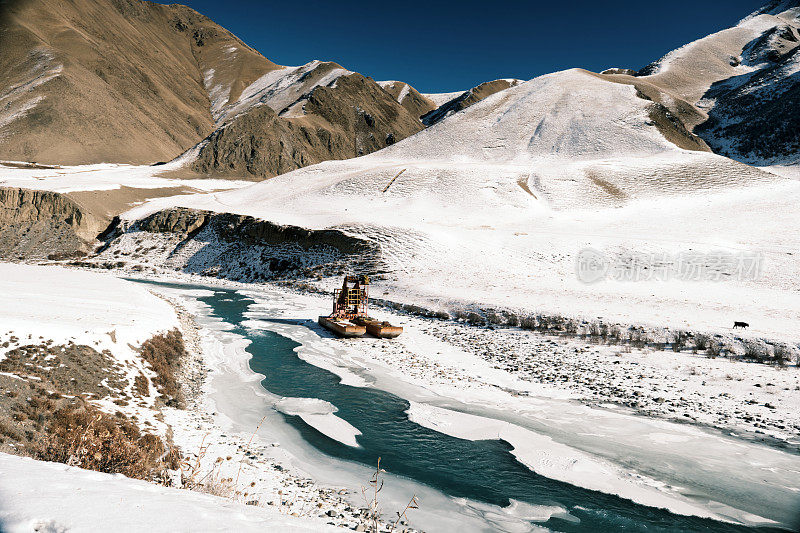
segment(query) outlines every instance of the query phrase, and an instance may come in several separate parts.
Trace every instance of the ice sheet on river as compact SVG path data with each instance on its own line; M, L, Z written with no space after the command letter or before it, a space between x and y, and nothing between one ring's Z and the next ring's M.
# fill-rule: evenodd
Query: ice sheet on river
M458 438L469 440L503 440L513 447L512 455L537 474L584 488L617 495L641 504L667 509L678 514L701 516L724 521L732 520L753 524L774 524L774 521L719 504L719 512L714 512L691 503L667 485L650 478L630 472L626 472L619 467L566 445L556 442L551 438L510 423L415 402L411 402L407 412L409 420L429 429Z
M344 420L333 414L339 410L332 404L324 400L313 398L285 398L275 403L275 408L284 414L298 416L309 425L330 438L349 446L359 447L356 436L361 435L360 431Z

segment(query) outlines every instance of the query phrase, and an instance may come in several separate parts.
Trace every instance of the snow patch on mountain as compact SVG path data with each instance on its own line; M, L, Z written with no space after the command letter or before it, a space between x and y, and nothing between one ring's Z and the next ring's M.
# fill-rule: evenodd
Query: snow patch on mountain
M389 80L387 81L382 81L376 82L380 86L385 89L393 88L399 84L402 86L395 100L401 105L410 92L411 87L407 83L394 80Z
M314 60L304 65L292 67L283 67L269 71L243 90L238 100L222 108L217 124L226 122L236 115L253 107L260 104L266 104L279 114L294 104L305 94L319 86L330 86L341 76L353 73L333 63L325 63L318 60Z
M215 69L207 69L204 75L204 85L208 93L211 104L210 111L215 121L218 121L222 115L225 106L229 100L231 88L230 86L225 87L222 83L215 83L214 77L215 73Z
M431 100L438 108L442 105L463 94L466 91L454 91L456 92L438 93L425 93L421 95Z
M30 52L30 58L34 63L25 77L25 81L3 89L0 93L0 137L4 136L2 130L6 126L24 116L45 98L41 95L30 96L31 91L57 77L63 70L63 65L56 63L52 52L44 48L36 48Z

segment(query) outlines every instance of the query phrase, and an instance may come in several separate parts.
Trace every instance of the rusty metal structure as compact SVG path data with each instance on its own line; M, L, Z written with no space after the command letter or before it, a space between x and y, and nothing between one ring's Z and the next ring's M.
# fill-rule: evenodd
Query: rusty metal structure
M352 320L359 317L367 318L368 294L368 290L370 281L368 276L364 275L357 276L353 275L349 275L344 278L343 284L341 289L336 289L334 293L333 311L331 317L346 320Z
M368 292L370 281L367 275L349 275L344 278L342 288L334 291L333 309L331 315L318 317L318 321L320 325L342 337L360 337L367 333L378 338L388 339L395 338L403 332L403 327L394 326L388 322L374 319L368 316Z

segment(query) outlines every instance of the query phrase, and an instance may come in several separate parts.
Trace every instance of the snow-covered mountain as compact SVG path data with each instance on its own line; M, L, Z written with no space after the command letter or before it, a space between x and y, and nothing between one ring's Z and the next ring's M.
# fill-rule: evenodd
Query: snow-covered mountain
M723 190L776 179L772 175L713 154L699 146L694 150L683 149L670 139L672 133L657 118L670 111L665 107L641 96L634 86L614 81L577 69L543 76L497 93L398 144L362 158L309 167L249 188L213 195L229 209L250 213L250 207L258 209L257 216L284 223L278 213L284 213L298 225L319 227L313 218L318 215L329 224L332 213L340 224L355 221L361 214L371 219L381 210L390 218L390 213L406 212L420 200L427 211L435 204L430 216L446 211L458 219L473 218L477 213L515 206L524 218L531 205L555 209L617 206L655 194L676 196L696 191ZM405 167L405 171L385 194L381 192L395 173ZM345 214L340 207L353 205Z
M433 110L443 103L434 98L429 98L429 95L423 95L407 83L400 81L391 80L378 82L379 85L397 99L398 103L402 105L414 116L420 117Z
M800 118L797 113L800 90L800 4L796 1L775 1L754 12L733 27L697 40L671 52L639 72L642 78L694 105L700 113L687 123L715 152L747 163L761 165L800 163Z
M314 61L298 67L282 67L272 70L245 87L237 100L229 99L215 106L216 130L177 159L183 170L176 174L194 173L205 175L266 178L329 159L346 159L376 151L421 130L423 126L419 119L371 79L349 71L334 63Z
M718 153L752 164L800 164L800 116L797 111L800 107L800 6L774 15L779 21L755 40L751 41L733 61L750 71L713 84L699 105L708 108L709 119L695 130ZM772 15L764 14L757 17L767 17Z

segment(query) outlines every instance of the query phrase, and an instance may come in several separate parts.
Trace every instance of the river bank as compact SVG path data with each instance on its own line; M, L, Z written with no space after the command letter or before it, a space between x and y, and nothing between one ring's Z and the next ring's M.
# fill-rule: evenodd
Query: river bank
M187 409L164 409L165 421L172 430L172 437L188 457L191 467L198 477L210 480L213 493L251 505L277 508L280 512L291 516L314 517L324 520L327 524L360 531L365 530L361 509L345 498L348 493L346 488L318 484L311 475L292 465L294 458L277 442L269 442L263 438L256 438L263 419L248 433L240 431L234 422L220 413L213 397L215 392L213 378L221 372L226 359L235 357L245 343L222 337L225 326L219 323L221 329L214 332L208 323L201 325L195 317L202 313L196 301L184 297L201 295L204 291L184 291L181 298L165 294L164 289L150 290L172 305L179 320L190 358L183 362L181 380L186 393ZM196 305L193 313L183 304Z

